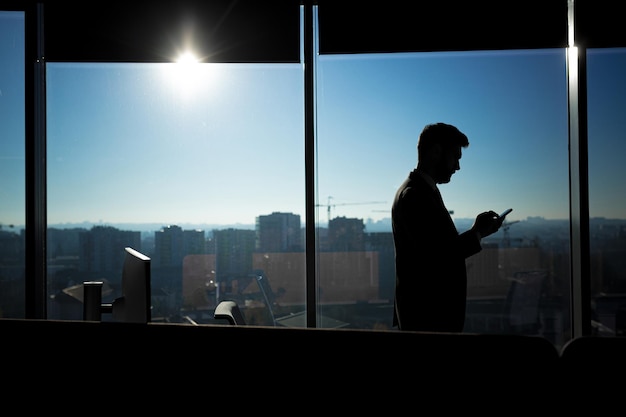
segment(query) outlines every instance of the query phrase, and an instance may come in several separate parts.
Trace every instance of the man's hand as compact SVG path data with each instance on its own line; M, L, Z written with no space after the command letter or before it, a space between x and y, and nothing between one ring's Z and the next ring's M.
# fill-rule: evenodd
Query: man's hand
M477 233L482 238L486 237L498 231L502 224L505 218L500 218L496 212L492 211L488 211L479 214L476 218L474 223L471 229Z

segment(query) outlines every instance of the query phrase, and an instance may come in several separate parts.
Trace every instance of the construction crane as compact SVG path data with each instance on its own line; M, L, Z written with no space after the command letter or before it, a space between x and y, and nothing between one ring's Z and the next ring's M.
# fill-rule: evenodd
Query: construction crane
M518 220L517 220L509 222L505 221L503 222L501 227L503 231L503 235L502 244L504 248L506 248L510 247L510 242L509 229L511 225L516 223L520 221Z
M330 224L331 216L331 209L333 209L337 206L355 205L378 204L384 204L387 202L383 201L372 201L366 202L344 203L337 203L331 204L331 199L333 198L332 196L328 196L327 204L316 204L316 207L326 207L327 209L328 224Z

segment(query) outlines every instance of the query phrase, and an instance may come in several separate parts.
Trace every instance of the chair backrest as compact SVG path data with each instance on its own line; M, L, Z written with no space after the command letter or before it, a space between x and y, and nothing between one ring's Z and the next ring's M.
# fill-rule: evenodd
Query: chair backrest
M219 302L214 312L214 319L224 319L228 321L232 325L246 325L245 320L236 302L231 300L224 300Z

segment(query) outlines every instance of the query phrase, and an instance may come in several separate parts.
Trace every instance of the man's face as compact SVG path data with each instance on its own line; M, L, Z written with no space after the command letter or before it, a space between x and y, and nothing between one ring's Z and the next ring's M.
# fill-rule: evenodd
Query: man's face
M454 148L448 149L442 152L440 160L436 167L436 171L433 179L440 184L450 182L452 175L458 170L460 170L460 164L459 162L462 156L462 151L460 146L455 146Z

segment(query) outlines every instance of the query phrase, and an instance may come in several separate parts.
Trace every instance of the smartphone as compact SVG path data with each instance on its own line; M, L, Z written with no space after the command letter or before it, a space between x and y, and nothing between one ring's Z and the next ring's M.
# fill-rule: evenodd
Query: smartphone
M504 219L504 217L505 217L514 209L510 208L502 212L499 216L500 219Z

